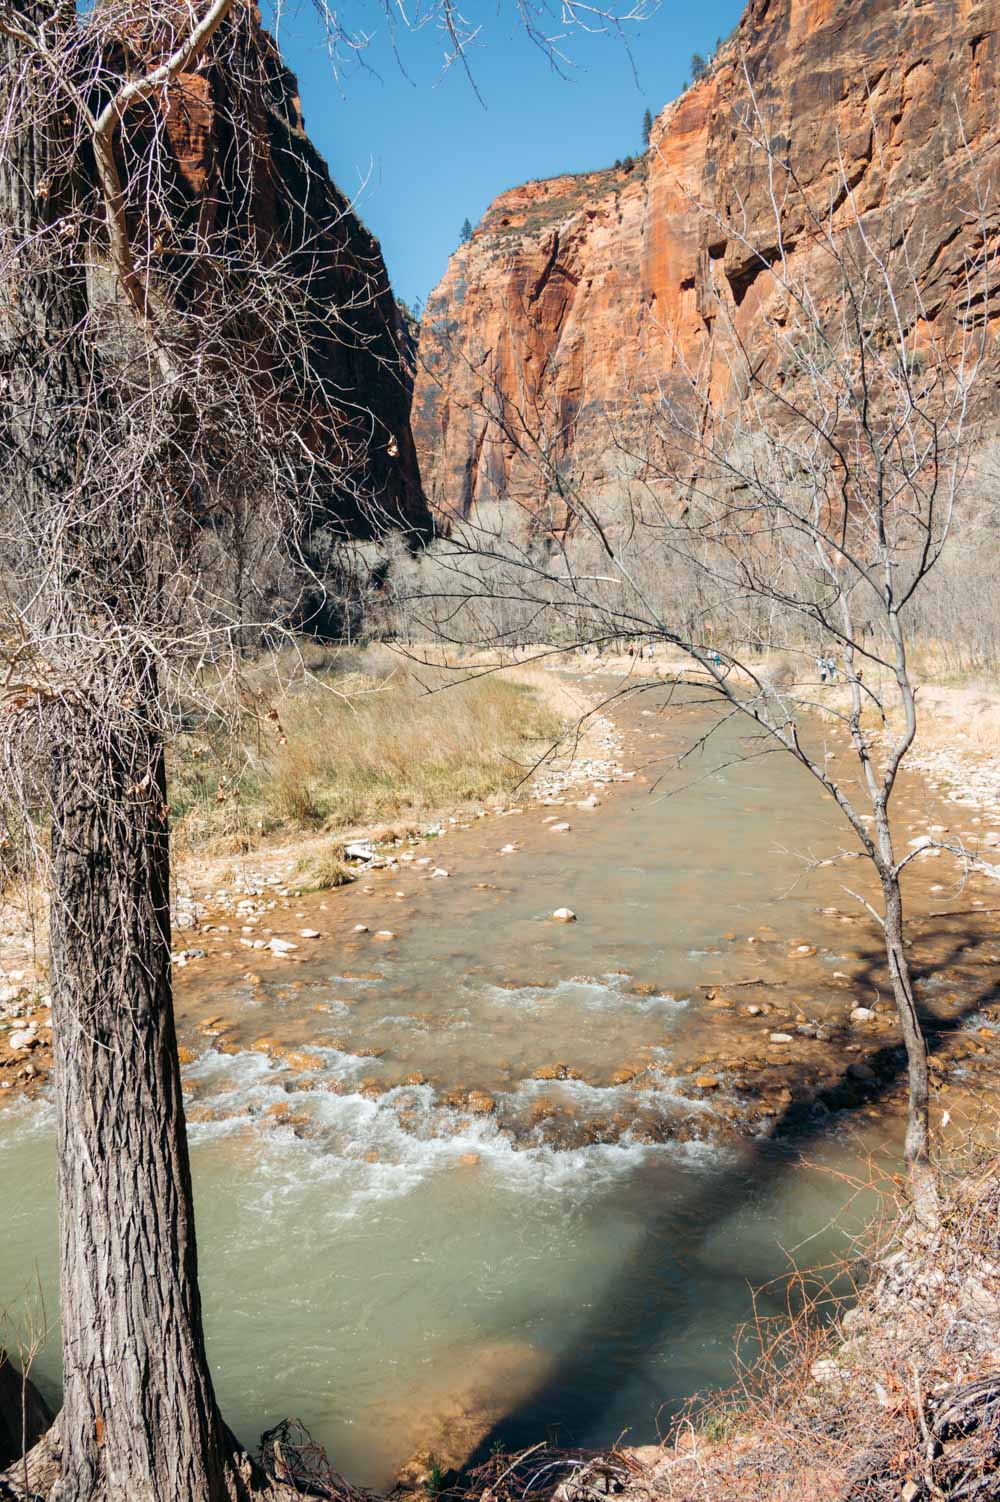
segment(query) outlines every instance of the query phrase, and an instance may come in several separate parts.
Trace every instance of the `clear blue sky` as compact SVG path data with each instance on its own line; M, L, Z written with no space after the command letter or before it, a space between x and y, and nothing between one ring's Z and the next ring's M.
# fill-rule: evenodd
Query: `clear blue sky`
M357 196L357 210L380 240L395 291L410 304L427 295L443 273L466 216L475 224L497 193L529 179L601 167L641 149L641 119L647 105L654 115L683 89L692 52L711 53L717 37L728 35L743 9L741 0L663 0L651 19L628 27L637 82L626 49L613 38L570 32L563 46L575 65L561 79L520 28L512 0L467 0L466 18L483 23L480 38L468 57L483 104L458 66L441 76L446 40L433 23L414 32L396 27L396 45L406 76L393 56L380 0L357 0L350 19L374 38L364 55L377 77L355 65L336 81L319 27L307 9L284 11L278 32L282 53L298 76L307 129L344 193Z

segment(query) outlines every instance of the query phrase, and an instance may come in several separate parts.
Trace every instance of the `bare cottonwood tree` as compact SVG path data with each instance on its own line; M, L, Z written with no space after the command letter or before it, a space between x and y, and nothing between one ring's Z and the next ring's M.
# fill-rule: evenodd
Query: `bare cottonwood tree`
M462 509L452 519L451 538L435 549L436 580L425 592L427 624L457 640L471 632L491 647L542 640L557 650L625 641L666 643L687 661L667 679L699 686L701 696L750 722L765 744L794 756L841 809L878 878L886 960L908 1060L909 1100L905 1152L917 1201L933 1215L927 1054L906 949L901 874L918 853L897 850L890 805L901 767L916 738L919 714L909 650L917 601L949 544L988 354L992 266L997 244L997 215L981 168L969 159L970 202L962 206L965 255L948 303L925 296L920 215L903 199L871 209L860 207L843 163L825 202L801 183L784 139L775 139L747 74L744 99L733 125L742 138L745 180L728 190L734 210L690 196L690 208L754 285L755 315L749 336L730 282L709 260L701 294L709 334L696 357L679 345L653 393L621 393L628 418L608 423L619 458L617 483L598 488L567 469L568 435L535 391L519 392L483 378L490 356L476 360L493 441L536 471L538 498L564 512L541 552L530 496L504 499L483 518ZM853 754L853 773L818 749L817 710L842 726Z
M67 0L0 0L0 708L4 803L31 811L50 885L50 935L58 1136L63 1407L45 1443L3 1479L8 1491L74 1502L205 1502L275 1492L226 1429L215 1400L202 1332L190 1172L173 1016L170 959L168 799L164 753L179 681L189 691L207 665L212 693L219 693L249 642L295 615L267 583L271 573L304 569L313 524L367 510L374 527L402 520L388 496L369 483L374 451L393 456L409 434L380 432L363 399L351 403L315 361L316 346L363 342L352 315L385 292L363 266L350 269L339 303L323 295L324 275L344 247L332 224L316 225L309 216L315 172L282 202L284 240L256 219L255 183L268 121L287 107L279 58L247 0L110 0L78 8ZM220 125L222 171L204 199L183 189L177 152L208 110ZM460 60L476 37L448 0L421 13L447 33ZM570 4L564 18L594 30L618 25L614 12ZM323 9L331 44L354 56L364 39ZM518 6L529 35L555 52L542 7Z
M283 265L236 217L216 230L183 221L185 206L170 179L168 112L195 89L191 73L208 54L231 82L229 118L249 176L256 144L247 107L274 65L246 9L218 0L204 10L102 6L86 14L46 1L0 7L4 59L0 196L4 722L5 782L8 793L31 768L48 835L51 878L50 939L58 1124L63 1405L53 1431L33 1458L30 1485L59 1499L247 1496L261 1480L224 1426L216 1404L203 1341L189 1168L171 1000L168 816L164 755L170 677L187 658L226 651L234 627L216 577L199 572L200 542L225 524L210 479L253 455L254 471L242 485L260 501L274 547L283 522L294 526L291 495L304 482L306 508L334 478L349 481L352 465L329 398L308 379L309 278L281 282Z
M2 369L3 731L5 793L16 798L30 771L51 869L50 941L58 1126L63 1409L31 1469L31 1485L60 1499L231 1498L265 1486L224 1425L216 1405L202 1332L190 1177L171 1000L168 815L164 751L174 679L207 659L219 664L242 638L244 611L232 609L226 539L254 505L257 553L288 558L317 508L356 489L366 460L354 426L312 366L317 338L350 336L350 316L317 306L312 281L329 250L308 240L319 233L300 212L301 238L289 257L254 222L251 190L261 147L258 114L274 92L278 61L247 6L216 0L204 9L105 4L87 13L47 1L0 7L4 60L0 155L0 365ZM173 173L171 112L198 107L204 67L215 70L232 153L226 203L188 204ZM361 275L356 298L372 297Z

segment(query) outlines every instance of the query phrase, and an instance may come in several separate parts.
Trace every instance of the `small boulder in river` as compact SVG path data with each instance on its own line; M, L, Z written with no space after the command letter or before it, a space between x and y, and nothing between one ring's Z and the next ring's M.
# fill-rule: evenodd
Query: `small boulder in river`
M533 1071L531 1078L537 1081L551 1081L573 1079L579 1079L579 1073L563 1061L558 1063L542 1066Z
M464 1105L474 1115L492 1115L496 1110L496 1103L493 1097L485 1091L471 1090L466 1095Z
M562 907L555 910L552 914L552 918L556 921L564 923L570 923L576 921L576 915L572 910L567 907Z
M299 947L293 942L276 937L272 937L268 942L267 947L276 955L283 956L295 950Z
M614 1071L611 1077L611 1085L618 1086L629 1084L645 1071L641 1067L625 1066ZM540 1076L536 1075L536 1077L547 1077L543 1075Z

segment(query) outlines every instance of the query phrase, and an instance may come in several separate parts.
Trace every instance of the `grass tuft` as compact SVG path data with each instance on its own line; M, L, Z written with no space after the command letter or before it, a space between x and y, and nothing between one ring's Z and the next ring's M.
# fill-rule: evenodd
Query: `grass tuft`
M447 668L412 668L386 652L368 651L363 655L331 654L291 687L284 687L281 663L256 669L252 692L258 711L235 726L204 724L174 745L170 768L170 799L180 840L186 847L246 850L270 834L332 832L431 816L441 811L509 796L529 770L537 749L560 735L562 720L532 686L500 674L463 679ZM314 880L330 886L344 879L332 851Z

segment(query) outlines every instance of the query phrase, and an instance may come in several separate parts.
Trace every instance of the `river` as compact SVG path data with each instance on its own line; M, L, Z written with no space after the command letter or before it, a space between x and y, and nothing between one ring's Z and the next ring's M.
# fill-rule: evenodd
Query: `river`
M585 1445L654 1438L665 1419L697 1389L733 1380L734 1328L752 1314L751 1288L776 1280L757 1307L779 1313L791 1264L822 1264L841 1252L874 1203L871 1194L851 1195L840 1177L873 1152L892 1167L899 1117L862 1098L849 1111L810 1105L817 1080L839 1080L860 1051L846 1016L877 971L878 935L846 888L864 883L847 824L783 754L746 758L735 727L723 728L704 757L679 767L671 759L699 725L693 711L669 715L647 694L622 715L631 780L599 789L597 808L534 804L457 829L340 892L285 899L247 919L248 943L273 931L299 946L284 959L235 945L238 924L204 936L207 957L180 974L180 1037L195 1057L185 1066L207 1339L226 1419L247 1443L288 1413L300 1418L351 1480L384 1488L415 1449L457 1460L473 1448L552 1436ZM0 1263L0 1304L23 1321L23 1304L57 1308L52 1107L21 1102L0 1115L0 1173L5 1211ZM926 817L927 790L914 778L901 792L904 813ZM35 1369L54 1392L58 1363L54 1331ZM913 871L914 901L932 907L933 874ZM881 1016L873 1041L892 1045L892 1022ZM562 925L550 916L565 904L578 918ZM769 1041L791 1027L794 1048Z

